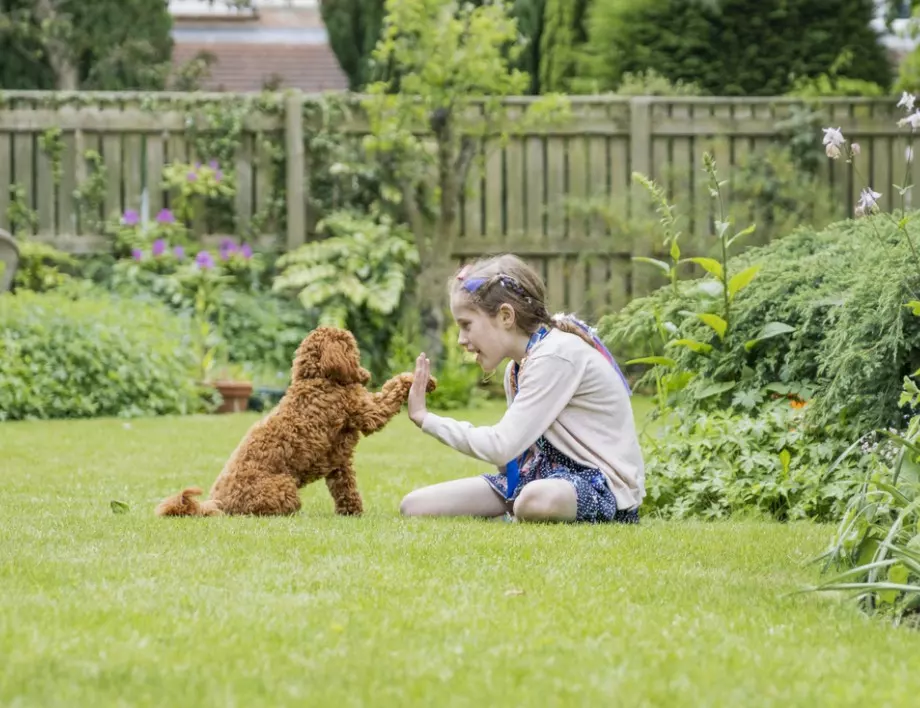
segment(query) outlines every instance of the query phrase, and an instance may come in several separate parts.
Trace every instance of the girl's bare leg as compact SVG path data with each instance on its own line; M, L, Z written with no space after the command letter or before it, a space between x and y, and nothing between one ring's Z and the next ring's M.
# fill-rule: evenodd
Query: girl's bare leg
M400 503L400 512L406 516L467 516L491 518L501 516L506 512L506 504L484 478L477 477L449 481L421 488L409 493Z

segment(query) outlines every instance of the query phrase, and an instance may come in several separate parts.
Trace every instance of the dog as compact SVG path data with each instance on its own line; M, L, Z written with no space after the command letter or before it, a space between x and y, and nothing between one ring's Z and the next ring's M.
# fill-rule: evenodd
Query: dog
M299 490L304 486L323 478L334 501L335 513L341 515L359 515L363 513L363 503L357 485L353 461L354 452L360 437L380 430L399 413L413 381L413 373L401 373L388 380L379 393L371 393L365 388L372 375L360 365L360 354L356 340L349 331L334 327L319 327L305 337L294 355L290 386L279 404L264 418L252 426L232 454L212 486L209 500L200 502L194 498L203 493L199 487L190 487L160 503L154 511L159 516L278 515L292 515L301 509ZM437 384L432 376L427 388L429 392L435 390Z

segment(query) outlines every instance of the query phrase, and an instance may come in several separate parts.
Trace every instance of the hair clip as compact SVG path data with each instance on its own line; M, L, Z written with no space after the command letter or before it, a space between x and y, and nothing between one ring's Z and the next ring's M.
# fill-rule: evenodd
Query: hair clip
M464 290L470 293L474 292L480 288L487 280L486 278L478 277L465 282L462 286Z

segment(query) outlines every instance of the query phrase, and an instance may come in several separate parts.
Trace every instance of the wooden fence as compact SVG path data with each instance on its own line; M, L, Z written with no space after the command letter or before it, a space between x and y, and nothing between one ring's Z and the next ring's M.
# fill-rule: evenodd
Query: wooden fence
M636 209L638 191L629 187L634 170L651 176L682 197L679 206L688 214L689 233L699 241L712 233L713 212L702 166L703 151L712 151L725 180L746 154L759 151L777 138L778 126L801 101L782 98L667 98L573 97L571 123L513 138L503 148L484 145L485 160L471 174L471 191L462 208L462 232L454 257L462 259L503 251L519 252L543 269L553 305L590 314L621 306L631 295L650 287L646 266L633 267L630 257L655 252L658 235L652 232L636 236L601 219L569 210L572 201L600 198L622 217ZM106 215L142 208L152 216L170 201L159 185L162 166L176 160L194 160L183 110L151 111L143 107L143 96L90 94L77 106L47 107L49 94L2 93L0 104L0 227L7 228L11 186L18 185L38 219L36 236L73 252L92 251L100 240L80 233L72 192L87 180L86 150L97 150L108 173L103 206ZM277 114L247 116L235 163L237 186L235 209L244 224L272 198L271 170L260 136L276 136L285 147L286 233L281 235L289 249L303 243L319 215L310 213L305 185L309 184L310 156L305 149L302 96L291 95ZM852 212L862 186L867 183L883 194L881 205L888 209L896 195L891 183L902 184L909 130L897 127L898 112L892 99L830 99L822 101L823 124L839 127L863 148L854 165L822 160L822 177L833 189L840 217ZM59 176L41 138L50 128L62 131ZM907 181L916 184L920 169L914 161ZM529 100L509 99L519 109Z

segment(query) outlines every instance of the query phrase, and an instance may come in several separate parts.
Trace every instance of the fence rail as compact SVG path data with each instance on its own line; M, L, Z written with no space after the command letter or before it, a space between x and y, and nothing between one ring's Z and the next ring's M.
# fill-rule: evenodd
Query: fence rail
M784 98L573 97L570 123L513 137L503 146L489 139L482 143L483 161L471 170L469 194L463 199L461 235L453 255L459 259L512 250L532 260L544 272L553 304L591 314L619 306L649 285L644 266L634 271L630 258L655 251L655 238L629 236L597 217L569 210L573 201L602 199L627 216L635 208L636 190L631 189L631 173L644 172L681 196L691 238L702 239L711 234L714 214L702 170L702 153L712 151L730 192L732 174L745 157L763 150L780 136L779 126L802 101ZM73 194L87 179L86 150L97 151L108 174L102 206L104 216L134 209L151 214L171 201L161 186L161 171L169 162L196 160L187 128L188 96L180 95L187 108L153 112L144 107L145 94L83 94L79 105L49 106L52 93L10 92L0 95L0 228L8 228L12 186L20 190L25 204L37 214L36 237L71 251L91 251L100 247L101 239L83 233ZM280 112L246 116L234 159L236 215L244 225L265 207L273 193L271 162L261 138L268 135L282 142L285 152L285 247L294 249L308 238L320 215L308 212L311 160L305 138L302 95L288 95ZM881 206L891 208L898 196L890 185L918 182L920 168L915 160L904 173L909 134L895 125L899 114L892 99L827 99L820 102L825 124L840 128L863 148L853 164L822 160L821 177L832 188L840 217L852 212L862 187L869 184L882 193ZM50 130L60 131L58 163L42 146L42 137ZM227 100L226 94L199 95L200 102ZM511 98L507 105L524 108L531 99Z

